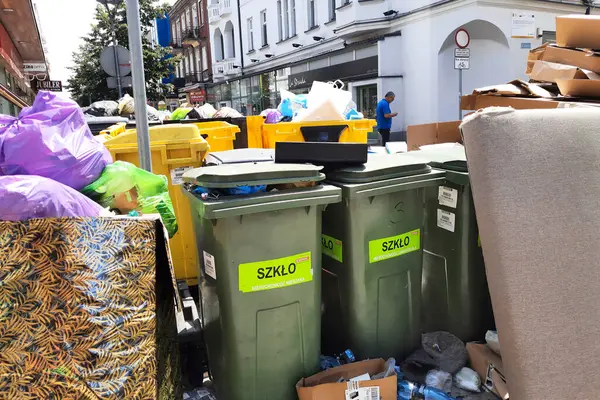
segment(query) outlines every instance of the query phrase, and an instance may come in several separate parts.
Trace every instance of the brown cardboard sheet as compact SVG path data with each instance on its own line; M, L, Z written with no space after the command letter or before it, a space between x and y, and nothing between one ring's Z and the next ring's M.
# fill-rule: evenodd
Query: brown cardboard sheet
M409 151L418 150L420 146L432 144L462 142L459 129L460 121L452 121L450 122L443 122L409 126L407 129L407 146Z
M562 47L594 49L600 49L600 19L600 15L590 15L576 14L574 15L566 15L556 17L556 37L557 45Z
M469 362L472 369L477 372L481 379L483 385L504 400L509 398L508 386L504 376L502 359L486 345L477 343L467 343L466 347L469 358Z
M582 69L600 73L600 56L598 53L587 50L562 48L552 45L545 44L529 52L526 74L530 74L537 60L551 62L578 67Z

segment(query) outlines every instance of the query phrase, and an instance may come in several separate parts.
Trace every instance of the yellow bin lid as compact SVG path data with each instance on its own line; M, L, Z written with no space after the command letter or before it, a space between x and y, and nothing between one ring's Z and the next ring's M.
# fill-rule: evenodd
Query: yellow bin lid
M152 145L194 144L201 151L209 149L208 142L203 138L199 129L194 124L175 124L173 125L165 125L150 127L149 132L151 146ZM130 129L108 140L104 144L109 149L115 146L122 147L123 145L128 146L137 146L137 131L134 129Z

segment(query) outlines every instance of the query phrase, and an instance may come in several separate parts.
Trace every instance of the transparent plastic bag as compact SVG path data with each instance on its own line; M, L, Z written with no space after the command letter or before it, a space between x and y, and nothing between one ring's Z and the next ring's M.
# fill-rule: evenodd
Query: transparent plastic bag
M119 101L118 106L118 111L119 115L123 116L127 116L135 114L135 103L133 98L129 94L125 94Z
M432 370L427 373L425 382L427 386L441 390L447 393L451 392L453 379L451 374L447 372L439 370Z
M126 162L118 161L105 168L99 179L84 188L82 192L102 206L118 211L122 214L127 214L134 211L144 214L159 214L171 238L174 236L178 229L173 207L168 190L168 181L165 176L153 174Z
M174 111L173 112L170 117L170 120L182 120L186 118L189 113L194 109L192 108L181 107L179 108L178 108Z
M478 374L473 370L464 366L459 372L455 374L454 379L455 385L459 388L473 392L480 392L481 380Z
M492 351L501 356L501 351L498 334L496 331L491 331L491 330L486 332L485 339L488 346Z

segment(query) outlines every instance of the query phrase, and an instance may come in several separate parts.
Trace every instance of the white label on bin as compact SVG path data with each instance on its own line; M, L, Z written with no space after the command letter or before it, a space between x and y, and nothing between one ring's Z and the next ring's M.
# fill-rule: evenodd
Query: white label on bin
M175 168L170 170L171 178L172 185L179 185L183 184L183 176L185 172L194 168L194 167L189 166L187 167L183 167Z
M210 254L205 251L203 251L204 266L205 270L205 274L216 280L217 279L216 272L215 261L214 256Z
M372 387L367 387L359 388L356 390L345 390L345 400L381 400L380 393L380 389L377 385Z
M454 189L448 187L440 186L438 194L439 205L455 208L457 207L458 191Z
M437 226L448 231L453 232L455 231L455 214L444 210L438 209L437 212Z

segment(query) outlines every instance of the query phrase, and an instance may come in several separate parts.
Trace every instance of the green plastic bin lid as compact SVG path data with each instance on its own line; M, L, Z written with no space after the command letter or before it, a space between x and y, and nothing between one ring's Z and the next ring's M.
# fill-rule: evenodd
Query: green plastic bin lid
M432 147L429 149L412 152L415 156L424 158L433 168L467 173L468 170L465 150L463 146L453 145L451 146Z
M273 162L275 158L275 153L274 149L245 148L246 149L237 149L225 151L209 153L205 159L205 165L209 166L214 165L261 162Z
M322 167L306 164L279 164L264 162L262 163L248 163L226 164L215 166L210 166L189 170L183 176L184 183L185 182L208 188L229 188L243 186L268 185L305 182L317 182L325 179L325 175L320 172Z
M398 154L370 154L368 160L364 165L347 167L331 171L327 173L327 179L332 182L349 183L367 183L402 177L427 173L431 171L431 167L427 165L426 161L418 157L414 157L406 153Z

